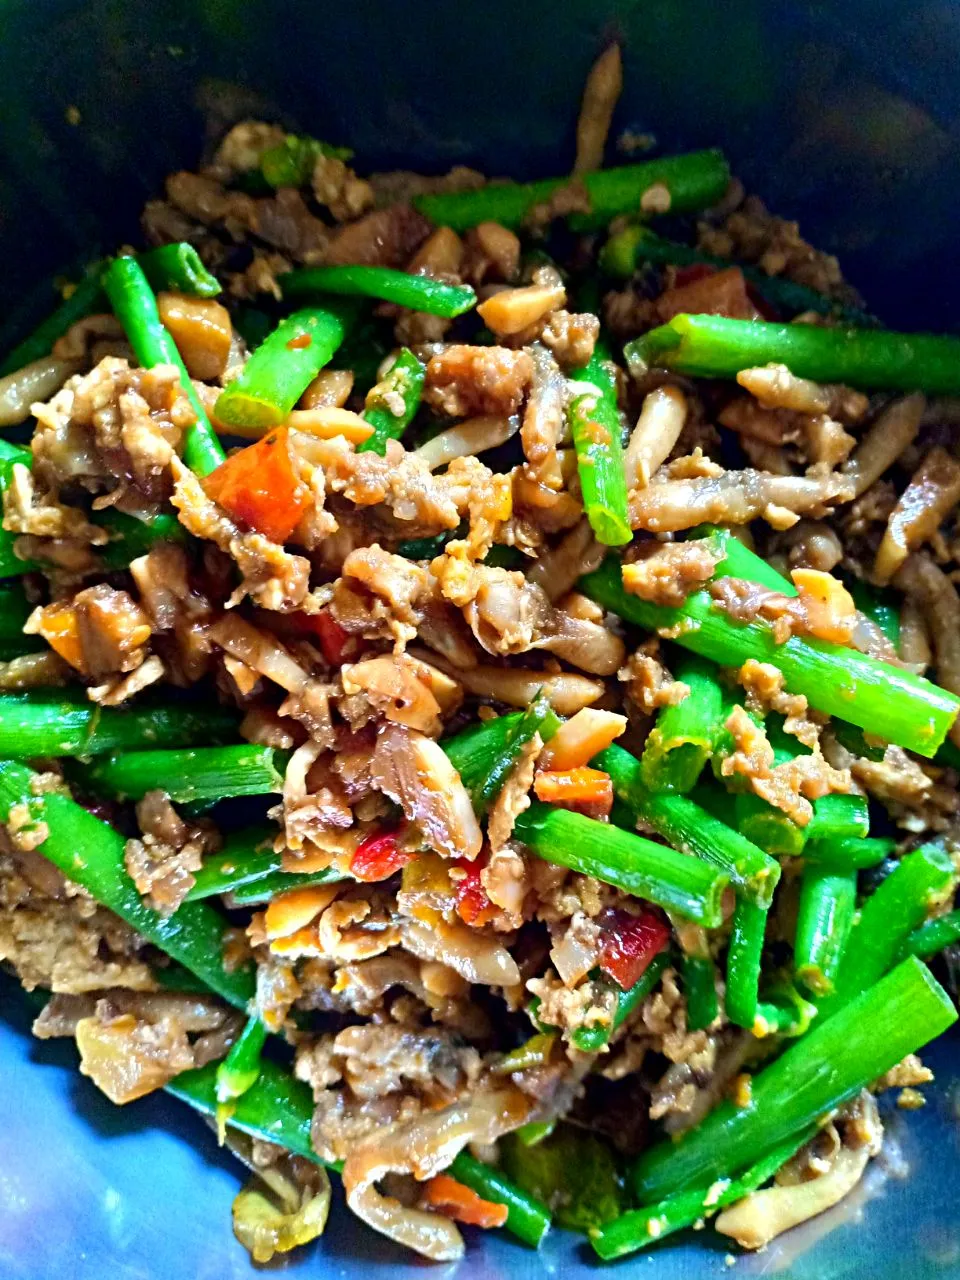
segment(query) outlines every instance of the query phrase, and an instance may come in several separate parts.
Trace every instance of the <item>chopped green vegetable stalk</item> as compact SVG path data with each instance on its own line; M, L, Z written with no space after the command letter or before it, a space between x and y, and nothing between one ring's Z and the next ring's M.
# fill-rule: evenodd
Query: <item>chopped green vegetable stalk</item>
M601 974L594 982L616 995L616 1005L611 1024L593 1023L580 1026L572 1034L572 1042L581 1052L597 1053L608 1043L612 1035L654 990L670 960L669 952L663 951L654 957L634 986L625 991L611 979Z
M570 216L568 222L576 231L603 227L615 216L644 212L643 197L654 188L665 187L670 199L657 204L655 212L695 212L716 202L725 192L730 178L727 162L718 151L705 150L587 174L575 179L565 177L524 184L495 183L473 191L418 196L413 204L437 226L449 226L459 233L488 220L516 230L536 207L547 203L558 190L581 185L586 189L591 211Z
M613 745L594 758L592 765L610 775L618 802L611 815L614 822L633 831L640 819L651 826L676 849L712 864L726 874L736 891L768 907L781 874L779 864L735 830L687 796L650 792L643 786L641 762L621 747Z
M308 873L285 872L282 868L282 853L275 852L273 846L278 829L268 824L262 824L229 834L221 851L205 859L185 900L192 901L229 893L238 906L254 905L269 900L277 893L318 884L334 883L347 878L346 874L331 867Z
M689 375L708 377L734 377L743 369L774 363L784 364L798 377L859 387L945 394L960 393L960 337L897 333L884 330L829 327L731 319L719 316L682 314L627 344L624 352L631 370L639 376L652 367L664 367Z
M802 877L794 952L794 966L797 977L810 991L819 996L830 994L834 990L836 978L853 923L856 902L857 880L855 870L839 872L832 868L813 864L806 867Z
M806 842L816 842L849 839L861 839L867 836L869 828L869 806L866 796L853 794L833 793L822 797L813 803L813 815L805 830Z
M790 1137L735 1179L721 1178L707 1186L693 1190L678 1192L646 1208L628 1211L607 1225L590 1233L592 1246L601 1258L610 1261L639 1250L679 1230L694 1227L697 1223L747 1196L770 1180L816 1133L816 1126L809 1126L797 1136Z
M34 331L14 348L0 363L0 377L4 377L39 359L49 356L56 341L66 333L75 323L98 310L103 304L104 299L99 277L101 264L96 264L77 284L51 315L41 322Z
M796 1037L806 1034L814 1018L818 1016L818 1006L804 998L793 985L780 982L764 992L764 999L760 1000L753 1033L761 1037L774 1035Z
M632 539L628 513L626 480L623 461L621 420L617 404L616 381L605 352L598 344L588 364L571 375L576 384L590 384L595 389L576 394L569 406L569 423L577 458L584 509L597 540L608 546L621 546Z
M0 819L9 822L13 817L18 825L31 825L37 837L44 836L36 850L145 938L188 969L231 1004L244 1009L254 994L254 974L249 966L227 970L223 954L223 935L228 923L209 903L183 904L173 916L163 917L145 904L125 869L123 836L66 795L50 791L37 791L38 775L18 761L0 760Z
M950 1027L958 1017L952 1001L921 962L911 957L874 985L844 1005L831 1017L817 1020L805 1036L793 1042L780 1057L753 1077L749 1107L738 1107L731 1101L724 1101L677 1141L665 1140L642 1154L631 1169L631 1181L640 1201L647 1204L679 1191L708 1186L716 1179L738 1173L855 1096L859 1090Z
M852 836L808 840L804 847L803 857L806 862L838 871L863 869L876 866L892 853L896 846L896 841L890 838Z
M267 1034L266 1026L257 1014L252 1014L248 1019L241 1033L230 1049L225 1059L218 1065L216 1074L217 1122L219 1139L222 1146L226 1125L235 1107L236 1101L251 1089L260 1076L262 1065L261 1057Z
M514 1131L518 1140L527 1146L534 1146L545 1139L555 1130L557 1122L555 1119L539 1122L531 1121Z
M723 270L737 265L745 278L763 298L781 310L795 314L807 311L839 317L850 323L868 327L875 322L860 308L850 306L816 290L782 276L771 276L757 267L703 252L697 248L663 239L643 225L633 224L611 236L600 252L599 263L602 270L615 277L629 278L641 263L683 266L703 263Z
M922 960L930 959L946 947L956 944L960 939L960 910L955 910L928 921L908 935L902 947L901 954L915 956Z
M354 312L343 304L331 304L325 308L310 307L297 311L282 321L252 353L239 376L220 393L215 408L216 418L227 427L253 427L267 431L283 423L312 380L330 360L343 341Z
M734 820L737 827L745 836L770 855L793 856L800 854L805 841L805 831L784 812L752 792L739 792L735 795L734 808Z
M91 520L116 535L106 546L95 549L109 570L127 567L132 560L145 553L159 540L183 541L187 535L174 514L160 512L143 521L110 508L103 511L91 513ZM38 567L36 562L25 561L16 555L15 544L19 535L0 528L0 579L21 575ZM0 496L11 483L13 466L18 463L31 469L33 460L32 452L0 439Z
M23 627L33 608L26 596L22 585L18 580L9 582L0 582L0 661L5 661L44 646L44 642L39 637L23 635ZM0 695L0 707L4 696Z
M476 294L471 287L446 284L427 275L417 275L381 266L345 265L297 268L277 278L285 297L296 298L322 293L376 298L411 310L453 319L471 309L476 303Z
M805 695L812 708L865 728L890 742L928 757L935 753L960 710L960 698L903 669L824 641L793 636L778 646L769 623L759 620L741 625L716 606L708 591L695 592L679 609L656 605L628 593L622 584L620 559L610 556L598 570L581 578L578 589L626 621L652 631L668 627L675 642L724 666L739 667L749 658L775 665L783 674L788 692Z
M487 773L469 788L472 802L478 817L482 817L493 803L516 764L520 759L524 749L553 713L549 703L543 695L538 695L517 721L507 729L502 748Z
M264 151L260 158L259 167L262 177L270 187L302 187L310 184L317 161L320 157L330 157L344 161L350 160L354 154L349 148L339 147L305 136L287 135L282 143Z
M499 1169L478 1160L466 1151L461 1151L450 1166L449 1173L458 1181L484 1199L507 1207L508 1215L505 1227L521 1242L533 1248L538 1247L551 1226L551 1215L546 1205L519 1185Z
M690 1030L704 1029L710 1026L718 1016L719 1008L716 986L716 970L713 961L708 954L685 953L682 964L683 984L687 1007L687 1025Z
M500 1142L501 1161L506 1172L517 1184L536 1199L552 1206L558 1225L580 1231L595 1229L616 1218L621 1210L620 1180L612 1151L599 1136L561 1122L549 1137L531 1147L510 1134Z
M470 725L457 734L442 740L441 745L471 796L475 794L496 767L508 741L517 731L529 708ZM538 729L545 742L550 739L559 727L560 720L549 706Z
M256 1083L238 1099L227 1124L248 1134L277 1144L317 1164L324 1164L313 1148L310 1135L314 1109L313 1097L309 1088L276 1063L264 1059ZM465 1152L459 1152L447 1172L486 1199L506 1205L508 1210L506 1228L523 1242L536 1248L549 1228L551 1219L547 1208L526 1193L501 1172L478 1161ZM168 1092L209 1117L215 1118L218 1106L216 1088L218 1064L212 1063L205 1067L179 1074L165 1087Z
M595 878L682 915L709 928L718 926L722 918L721 901L729 878L714 866L610 825L573 812L536 802L516 819L515 836L544 860Z
M95 548L96 552L109 570L125 569L135 559L146 554L159 542L166 541L182 543L187 539L186 531L174 513L160 511L143 520L111 508L100 512L93 512L91 517L93 522L109 530L113 537L104 547Z
M753 1030L757 1021L761 960L768 914L768 910L745 898L740 898L736 904L727 958L725 1007L728 1019L736 1025Z
M793 597L798 595L797 589L789 578L785 577L743 543L731 530L710 526L704 526L694 532L696 537L716 539L724 558L718 563L713 576L714 580L726 577L737 578L756 583L774 591Z
M281 870L257 880L249 882L230 891L233 903L238 907L256 906L268 902L276 895L295 889L317 885L334 883L350 878L343 872L329 867L324 869L308 873L289 873Z
M0 527L0 579L21 575L36 567L35 563L23 560L17 556L14 548L19 535ZM14 465L18 463L30 468L32 464L32 455L30 451L0 439L0 500L11 482Z
M103 285L115 313L126 333L138 362L147 369L166 364L174 365L179 371L181 383L197 420L187 429L184 440L184 459L189 467L201 475L209 474L223 461L225 456L174 341L161 322L155 296L138 262L133 257L119 257L112 261L103 276Z
M899 649L900 635L900 612L895 592L875 587L859 578L851 578L846 582L856 608L877 626L895 648Z
M783 855L798 855L802 849L806 839L806 828L799 825L782 810L753 792L739 790L735 797L734 811L737 828L749 839L770 854ZM767 730L773 753L773 767L787 765L801 755L810 754L810 749L783 731L781 718L768 717ZM724 779L729 783L735 779Z
M102 753L151 745L169 748L228 741L237 736L238 716L219 707L192 704L152 706L141 702L125 708L99 707L77 690L42 690L0 694L0 756L18 759L70 756L84 758Z
M311 1090L283 1067L269 1059L263 1059L256 1082L236 1100L236 1105L228 1120L230 1126L257 1138L272 1142L317 1164L324 1164L312 1146L310 1133L314 1107ZM217 1085L220 1063L213 1062L201 1068L181 1073L166 1085L166 1091L212 1119L216 1118L218 1106Z
M821 1017L826 1017L839 1005L857 996L883 976L897 960L908 937L921 925L932 910L946 900L956 884L956 872L949 856L936 844L927 844L907 855L861 906L859 918L850 935L835 984L835 994L821 1002Z
M553 1032L538 1032L523 1043L504 1055L491 1069L498 1075L505 1075L547 1065L557 1044L557 1035Z
M207 270L194 246L186 242L163 245L138 255L137 260L153 290L173 290L200 297L215 297L223 291L218 279Z
M366 396L364 418L374 429L374 433L357 448L357 452L372 451L384 456L388 440L400 439L420 408L426 369L424 365L408 348L403 348L387 374L370 389ZM402 402L402 412L396 413L398 396Z
M126 799L139 800L148 790L161 789L175 802L216 801L231 797L277 793L281 791L287 755L274 749L257 745L245 744L235 746L139 751L110 756L89 767L84 776L95 789Z
M688 685L690 692L681 702L661 708L656 724L647 738L641 759L643 783L652 791L690 792L712 752L725 721L727 708L723 688L718 681L716 669L696 657L686 656L672 666L675 679Z

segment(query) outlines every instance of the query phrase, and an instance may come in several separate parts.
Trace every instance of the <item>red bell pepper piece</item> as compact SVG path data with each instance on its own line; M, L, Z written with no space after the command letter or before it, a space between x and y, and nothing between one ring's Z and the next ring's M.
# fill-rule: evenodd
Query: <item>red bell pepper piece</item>
M637 916L615 909L607 912L600 922L603 933L599 967L625 991L635 985L656 955L666 947L670 936L670 928L662 918L650 911L643 911Z
M463 873L452 880L456 909L462 920L469 925L479 927L489 922L497 913L497 909L491 901L481 880L481 873L488 861L488 854L483 851L476 860L460 859L451 864Z
M359 881L368 882L375 882L387 879L406 864L415 858L415 852L398 847L399 829L366 838L358 847L352 857L350 865L351 874Z

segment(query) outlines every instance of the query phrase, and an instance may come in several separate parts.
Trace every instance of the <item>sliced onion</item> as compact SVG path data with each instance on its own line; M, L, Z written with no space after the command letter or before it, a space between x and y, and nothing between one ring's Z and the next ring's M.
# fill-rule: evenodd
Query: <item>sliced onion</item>
M465 925L444 925L434 928L413 920L404 920L402 927L403 942L406 949L421 960L438 961L450 967L472 984L512 988L520 983L521 977L517 964L502 943Z
M79 370L80 362L44 357L25 366L0 380L0 426L4 427L19 424L31 416L31 407L35 402L47 400L61 388L70 376Z
M453 1223L435 1214L404 1207L398 1200L382 1195L375 1185L389 1173L411 1174L422 1182L448 1166L467 1143L489 1144L523 1124L531 1111L531 1101L514 1088L479 1094L439 1111L373 1135L348 1154L342 1173L349 1208L366 1223L390 1238L436 1261L458 1260L464 1253L463 1239Z

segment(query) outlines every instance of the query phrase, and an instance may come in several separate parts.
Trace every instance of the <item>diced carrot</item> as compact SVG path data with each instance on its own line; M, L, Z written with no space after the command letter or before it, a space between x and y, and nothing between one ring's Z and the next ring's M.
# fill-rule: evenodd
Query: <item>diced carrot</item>
M351 859L350 868L351 874L361 881L368 882L375 882L387 879L406 864L417 856L413 851L401 848L398 844L398 830L366 838L359 846Z
M758 319L759 314L749 296L743 274L739 267L731 267L678 285L662 294L655 303L658 318L665 323L682 313L707 314L750 320Z
M534 789L537 799L563 807L583 811L589 808L589 816L609 816L613 802L613 787L609 774L586 766L562 771L547 771L538 774L534 781Z
M39 612L37 625L39 633L61 657L78 671L84 671L84 660L76 610L70 601L47 605Z
M290 452L288 429L280 427L255 443L232 455L203 480L206 493L233 519L255 530L275 542L283 543L292 535L309 503L309 493L296 474Z
M437 1174L427 1182L425 1188L425 1201L439 1212L462 1223L488 1229L502 1227L508 1218L507 1206L488 1201L447 1174Z
M602 937L599 967L625 991L634 986L656 955L666 947L670 934L669 926L662 918L650 911L643 911L637 916L618 910L611 910L601 918Z
M481 880L481 873L487 864L489 856L485 851L475 860L460 859L451 864L462 872L456 877L451 877L457 911L463 921L474 927L482 927L497 915L497 908L493 905Z

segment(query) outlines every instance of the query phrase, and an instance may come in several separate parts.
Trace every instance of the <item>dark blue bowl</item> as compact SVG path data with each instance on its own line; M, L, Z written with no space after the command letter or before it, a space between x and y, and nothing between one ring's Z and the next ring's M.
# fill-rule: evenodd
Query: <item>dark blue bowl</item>
M960 254L957 232L960 7L946 0L798 3L755 0L625 0L464 4L238 0L0 0L0 345L51 307L50 276L134 236L138 211L168 171L194 163L205 135L243 114L264 114L354 147L364 168L407 165L438 170L459 161L499 174L538 177L567 167L583 76L607 36L618 33L625 45L627 89L616 125L655 134L663 149L720 144L745 182L778 212L799 218L810 239L840 255L849 275L883 316L904 326L942 330L956 325ZM77 1072L71 1048L31 1041L26 999L5 983L0 1024L0 1280L246 1280L254 1270L231 1235L229 1204L242 1176L199 1120L162 1095L116 1110ZM844 1205L728 1272L725 1243L708 1232L672 1242L618 1268L627 1277L789 1276L799 1280L916 1280L960 1276L960 1080L954 1036L925 1055L939 1077L923 1112L891 1115L886 1153ZM374 1267L410 1279L426 1269L334 1208L326 1238L287 1264L290 1272L349 1280ZM512 1280L557 1274L581 1280L595 1267L578 1240L558 1233L537 1256L503 1238L473 1239L462 1267L479 1280ZM67 107L78 108L80 124L68 123Z

